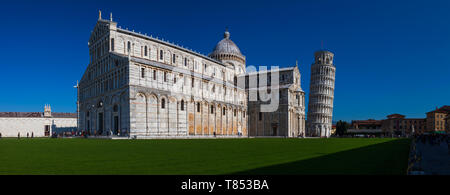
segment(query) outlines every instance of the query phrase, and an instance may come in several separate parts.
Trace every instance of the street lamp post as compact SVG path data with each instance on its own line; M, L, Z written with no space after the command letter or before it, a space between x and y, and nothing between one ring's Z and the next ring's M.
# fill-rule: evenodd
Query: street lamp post
M79 117L80 119L79 108L79 82L78 80L76 86L73 87L77 89L77 131L79 131L79 124L80 120Z

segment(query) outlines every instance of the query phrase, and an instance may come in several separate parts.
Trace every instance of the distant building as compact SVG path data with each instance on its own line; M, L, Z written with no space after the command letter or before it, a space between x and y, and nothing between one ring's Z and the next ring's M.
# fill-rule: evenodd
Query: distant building
M438 108L436 109L427 113L427 119L426 117L427 126L427 130L431 132L440 131L446 131L446 119L450 113L450 106L444 106L440 108Z
M361 130L366 129L381 129L382 124L381 126L382 121L380 120L369 119L367 120L356 120L352 121L351 128L353 129L357 129Z
M449 132L450 132L450 115L447 115L446 120L446 131Z
M387 115L387 119L382 121L382 126L383 132L389 135L410 135L414 132L415 133L422 133L426 131L426 120L422 118L405 118L405 116L400 114L393 114L388 116Z
M335 124L332 125L331 135L336 135L337 129L337 125Z
M350 133L364 133L371 132L375 130L381 130L383 134L388 135L410 135L414 133L424 133L441 132L445 131L450 132L450 106L443 106L427 113L427 118L405 118L405 116L400 114L394 114L387 116L387 119L381 120L375 120L371 119L367 120L358 120L352 121L351 128L347 131Z
M382 120L379 120L370 119L366 120L356 120L352 121L351 125L351 129L362 130L381 130L382 124Z
M347 133L357 134L359 133L363 134L370 133L368 134L378 133L382 133L382 120L378 120L370 119L368 120L356 120L352 121L350 129L347 130Z
M356 120L352 121L351 128L346 132L350 133L373 134L383 134L388 136L391 135L410 135L414 133L422 133L426 131L426 124L425 119L417 118L405 118L405 116L400 114L393 114L388 116L387 115L387 119L381 120L367 119L369 120Z
M36 137L46 137L50 136L54 133L58 134L66 132L72 132L76 131L77 127L77 117L76 113L52 113L50 105L46 105L43 112L0 112L0 132L3 137L18 137L19 133L21 137L33 136Z

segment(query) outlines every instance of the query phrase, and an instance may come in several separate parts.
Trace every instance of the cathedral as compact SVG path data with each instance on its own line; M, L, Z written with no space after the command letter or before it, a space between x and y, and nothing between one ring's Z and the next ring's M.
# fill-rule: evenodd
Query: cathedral
M96 135L112 135L143 139L147 138L204 137L247 137L266 136L297 137L306 135L305 106L305 94L301 87L300 73L297 66L272 70L247 73L246 66L246 58L238 47L231 39L230 33L226 31L222 39L208 56L199 53L157 38L121 28L111 19L103 19L100 12L98 20L89 40L89 48L90 60L79 84L79 131L83 131ZM278 104L277 108L268 112L261 110L261 106L267 102L261 100L259 96L252 97L255 91L275 90L280 93L274 98ZM269 75L269 83L256 86L248 85L249 79L263 77ZM280 83L274 88L270 80L276 80ZM272 86L271 90L266 88Z

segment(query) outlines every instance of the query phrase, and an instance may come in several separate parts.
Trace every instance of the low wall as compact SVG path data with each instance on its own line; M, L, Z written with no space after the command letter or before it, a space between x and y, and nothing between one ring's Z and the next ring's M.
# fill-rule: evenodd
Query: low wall
M45 137L45 129L47 125L50 129L50 133L55 132L59 133L69 131L76 130L77 122L77 118L13 118L8 117L4 118L0 118L0 132L3 137L18 137L19 132L21 137L26 137L28 133L30 137L33 133L35 137Z

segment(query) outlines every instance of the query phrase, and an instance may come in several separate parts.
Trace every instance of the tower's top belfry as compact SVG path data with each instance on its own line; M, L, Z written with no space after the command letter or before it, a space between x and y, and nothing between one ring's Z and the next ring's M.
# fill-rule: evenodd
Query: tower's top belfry
M332 52L325 50L321 50L316 52L315 53L315 64L326 65L330 65L334 66L333 62L334 58L334 54Z

